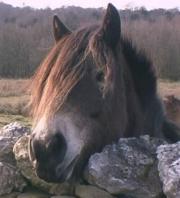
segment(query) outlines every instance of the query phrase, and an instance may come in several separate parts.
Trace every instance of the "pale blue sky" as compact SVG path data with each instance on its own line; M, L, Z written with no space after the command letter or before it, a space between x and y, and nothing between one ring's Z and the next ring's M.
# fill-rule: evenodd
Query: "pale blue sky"
M109 2L113 3L117 8L122 9L129 7L137 7L144 6L148 9L161 8L173 8L177 7L180 8L180 0L0 0L2 2L10 4L14 6L18 6L22 7L23 5L30 6L36 8L44 8L49 7L54 8L64 6L72 5L84 7L106 7Z

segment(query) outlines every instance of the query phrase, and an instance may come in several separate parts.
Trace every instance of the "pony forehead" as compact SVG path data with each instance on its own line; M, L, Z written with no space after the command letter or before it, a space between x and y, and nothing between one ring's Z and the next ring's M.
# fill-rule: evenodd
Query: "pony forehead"
M31 104L32 114L34 118L38 120L42 115L55 113L62 106L66 99L72 89L77 83L84 75L87 63L88 63L89 59L87 58L89 54L89 42L91 37L95 32L98 26L90 26L92 27L83 28L72 33L67 35L63 38L54 46L40 66L35 74L33 78L31 89Z

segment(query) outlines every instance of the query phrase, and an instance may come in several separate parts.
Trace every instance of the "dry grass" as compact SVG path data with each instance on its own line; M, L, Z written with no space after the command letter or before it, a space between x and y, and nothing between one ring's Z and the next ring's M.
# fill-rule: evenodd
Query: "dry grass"
M28 89L30 80L26 79L20 79L16 80L12 79L0 79L0 97L5 97L16 96L20 97L18 96L23 96L28 94Z
M19 122L28 127L31 127L31 119L29 117L25 117L21 115L17 115L5 114L0 114L0 128L7 124L11 123L12 122Z
M16 121L20 122L27 126L30 126L31 124L30 118L27 115L27 106L29 101L28 88L30 81L31 80L25 79L14 80L12 79L0 79L0 127L8 123ZM180 82L159 81L159 89L160 95L164 96L173 94L177 97L180 98Z
M28 95L23 95L25 96L16 96L4 97L0 97L0 113L11 114L20 115L18 114L23 115L27 115L27 111L28 107L29 97Z
M11 79L1 79L0 82L0 113L20 115L24 115L26 114L29 97L28 92L29 82L31 82L27 79L21 79L17 80Z
M159 81L159 85L158 89L159 87L159 92L162 97L164 97L168 95L174 95L178 98L180 99L180 82L163 81L162 81Z
M27 126L31 125L30 124L30 120L27 115L27 108L29 100L28 89L30 80L26 79L20 79L16 80L12 79L0 79L0 127L6 124L11 122L18 121Z

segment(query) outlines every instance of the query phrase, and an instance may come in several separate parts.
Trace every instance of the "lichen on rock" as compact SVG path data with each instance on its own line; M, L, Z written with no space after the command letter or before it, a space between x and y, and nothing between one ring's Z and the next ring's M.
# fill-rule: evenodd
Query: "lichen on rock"
M116 144L106 146L101 153L97 153L91 156L87 168L85 172L85 177L88 183L95 185L106 190L110 193L116 195L123 194L139 198L154 198L159 196L162 192L161 184L158 173L157 168L156 148L160 145L165 143L164 141L155 138L151 138L148 136L143 136L139 138L123 138Z
M179 142L175 144L163 145L159 146L157 150L158 158L159 161L158 166L159 174L161 179L163 183L163 190L167 197L170 198L180 198L180 142Z

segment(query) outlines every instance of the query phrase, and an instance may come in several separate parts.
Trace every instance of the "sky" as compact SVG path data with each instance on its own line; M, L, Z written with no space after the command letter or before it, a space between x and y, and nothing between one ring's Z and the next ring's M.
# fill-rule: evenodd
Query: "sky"
M46 7L54 8L58 8L64 6L69 6L71 5L83 7L87 8L88 7L106 7L109 2L113 3L118 9L131 8L139 7L144 6L149 10L149 9L160 8L173 8L177 7L180 8L180 0L0 0L0 2L2 2L13 5L14 6L22 7L23 6L30 6L34 8L48 8Z

